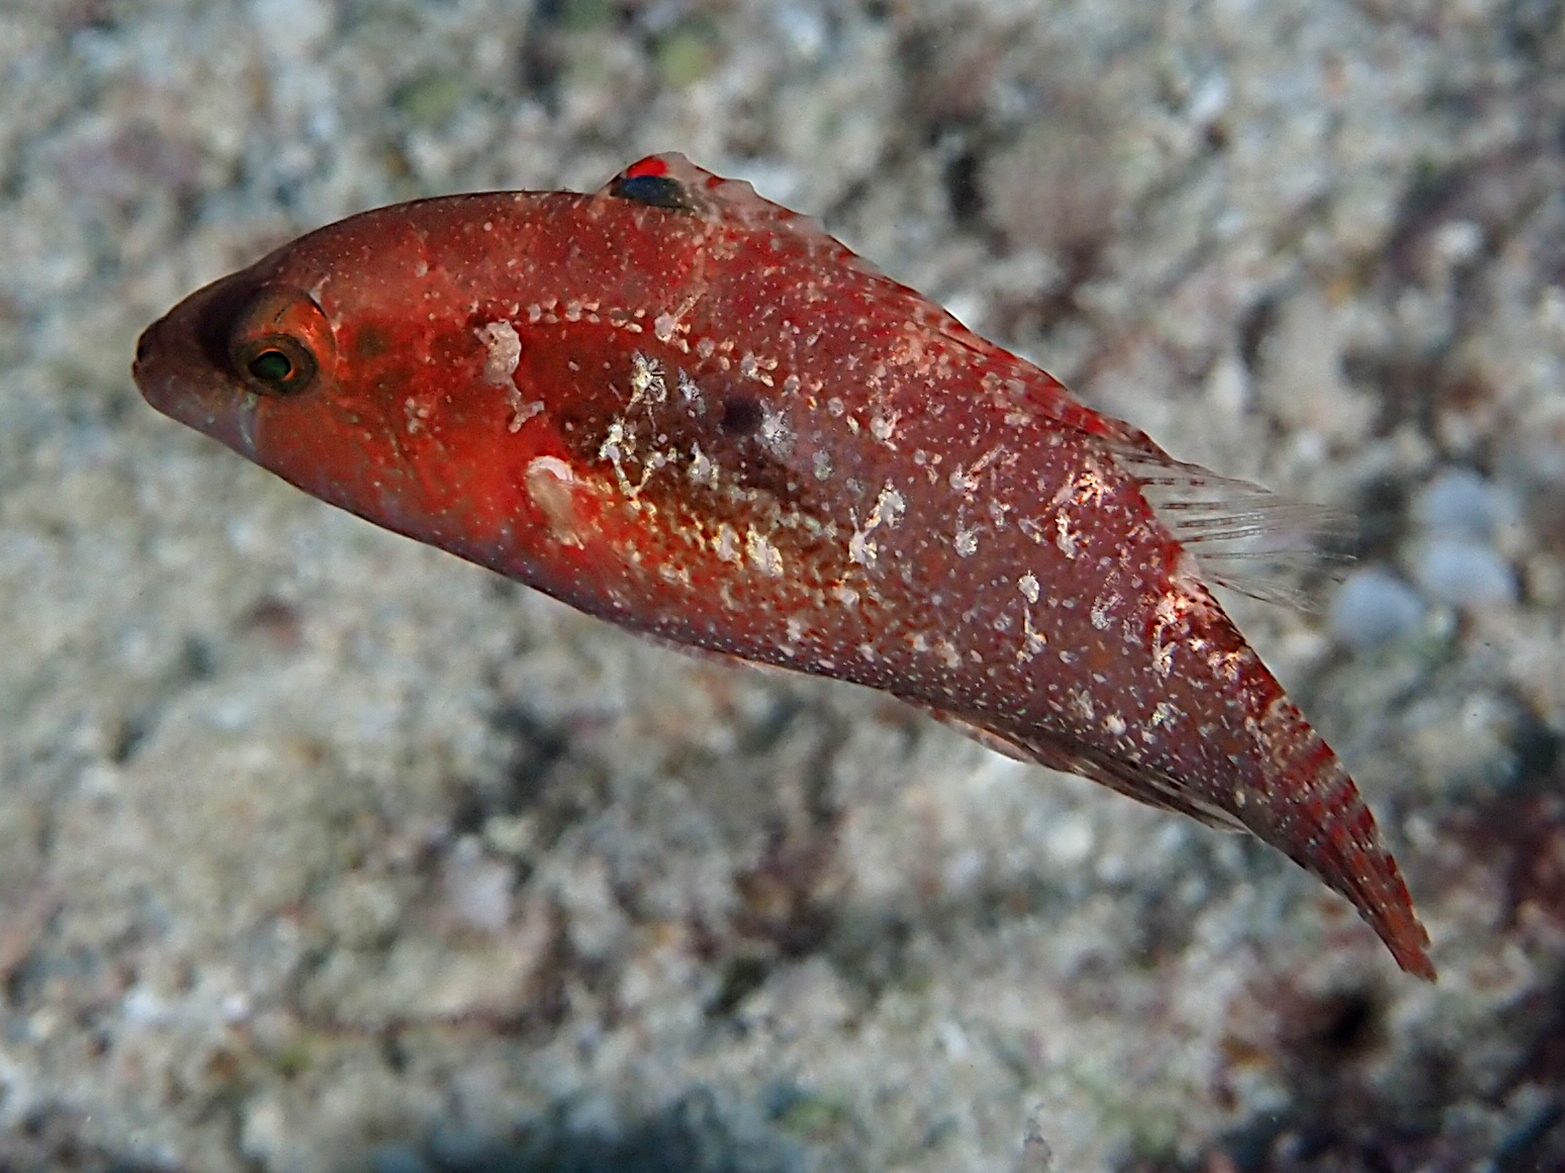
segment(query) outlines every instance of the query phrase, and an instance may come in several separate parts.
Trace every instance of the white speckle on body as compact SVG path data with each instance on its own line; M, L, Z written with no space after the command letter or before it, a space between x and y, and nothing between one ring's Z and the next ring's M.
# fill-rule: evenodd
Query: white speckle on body
M1168 595L1159 599L1156 606L1156 617L1151 639L1152 664L1155 672L1162 677L1168 676L1172 669L1172 656L1174 647L1184 629L1183 613L1177 596Z
M1040 597L1040 583L1033 573L1029 572L1020 577L1017 584L1021 592L1030 604L1036 604Z
M417 434L422 430L423 424L429 418L430 412L428 405L420 403L410 396L404 403L404 408L407 434L411 436Z
M526 421L544 412L545 406L542 401L521 402L520 392L513 392L514 397L512 401L512 415L508 425L508 430L513 433L518 432Z
M690 480L699 485L711 486L716 484L716 470L712 461L700 450L699 446L693 446L693 453L689 470Z
M1032 626L1030 613L1023 612L1023 643L1017 654L1017 659L1024 661L1030 660L1043 650L1047 643L1046 636Z
M783 560L780 552L765 536L754 529L747 530L746 553L751 563L758 569L772 577L780 577L783 573Z
M876 544L868 540L865 531L855 530L849 540L848 551L850 559L853 563L866 566L873 566L875 562L878 552Z
M875 529L883 524L890 528L896 525L905 507L904 498L889 482L882 489L861 531L856 529L849 541L849 556L853 562L868 566L873 566L878 555L878 546L869 536Z
M622 422L617 419L611 421L605 437L599 447L598 457L611 461L619 471L620 462L626 453L626 449L621 447L626 438ZM624 479L621 471L621 479Z
M1119 595L1111 595L1095 601L1090 613L1090 620L1094 628L1101 631L1107 629L1111 622L1111 610L1120 603Z
M716 549L716 554L720 561L738 563L741 559L740 544L737 532L729 525L724 523L719 526Z
M1080 536L1078 532L1072 529L1068 517L1062 513L1056 516L1056 533L1055 544L1066 557L1073 560L1076 556Z
M521 341L514 326L508 321L501 320L489 323L475 329L476 335L486 348L487 354L483 375L486 383L497 386L509 386L519 363L522 350Z
M659 364L653 359L639 351L635 351L632 356L631 389L631 405L644 398L657 403L663 402L666 397L666 387Z
M1072 712L1084 721L1089 722L1094 718L1094 707L1091 697L1080 689L1074 689L1068 694L1067 701Z
M884 523L889 528L895 528L905 509L905 501L900 493L889 483L883 487L871 512L866 527L870 529Z
M770 405L763 405L763 416L760 431L763 442L774 451L786 451L792 436L785 416L781 411L773 409Z
M562 544L579 547L584 544L575 510L573 490L576 480L573 470L563 459L551 456L541 456L530 461L524 473L524 484L529 496L548 522L552 536Z

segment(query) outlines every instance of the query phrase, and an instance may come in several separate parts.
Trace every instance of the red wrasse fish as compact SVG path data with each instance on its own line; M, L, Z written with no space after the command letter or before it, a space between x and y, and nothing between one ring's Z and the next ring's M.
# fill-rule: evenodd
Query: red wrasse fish
M143 334L133 374L148 402L319 497L397 532L437 545L615 623L678 644L868 685L924 708L1016 757L1086 776L1145 803L1256 834L1350 899L1406 971L1433 979L1426 937L1397 868L1354 784L1202 583L1192 551L1265 532L1286 515L1264 491L1173 460L1138 429L1083 407L1049 374L973 334L928 299L884 276L806 219L670 154L640 160L598 191L464 194L371 211L314 232L192 295Z

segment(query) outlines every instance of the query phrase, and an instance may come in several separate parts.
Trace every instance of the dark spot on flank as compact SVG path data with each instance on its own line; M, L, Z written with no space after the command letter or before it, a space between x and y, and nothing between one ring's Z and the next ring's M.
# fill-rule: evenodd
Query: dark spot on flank
M379 357L391 350L391 341L384 329L376 325L366 325L358 333L354 341L354 352L359 358L370 359Z
M752 397L740 395L732 395L724 399L722 404L721 427L724 432L733 435L748 435L758 430L763 422L763 410L760 403Z

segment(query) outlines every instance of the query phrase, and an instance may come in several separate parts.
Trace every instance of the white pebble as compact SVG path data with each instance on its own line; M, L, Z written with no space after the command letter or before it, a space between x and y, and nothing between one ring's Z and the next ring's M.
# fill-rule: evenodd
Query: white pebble
M802 60L813 61L825 51L830 37L830 30L823 15L810 6L795 4L785 4L774 7L771 13L774 26L790 50Z
M1457 535L1477 539L1489 537L1504 520L1508 511L1503 493L1472 469L1457 467L1443 470L1423 488L1414 501L1412 513L1416 521L1431 533Z
M1090 820L1084 816L1072 814L1061 817L1050 829L1046 836L1045 850L1056 864L1066 868L1074 868L1085 862L1094 851L1096 844L1095 830Z
M1473 607L1511 602L1515 598L1516 586L1514 575L1508 564L1489 546L1465 538L1437 537L1420 544L1414 557L1414 576L1427 598L1454 606Z
M485 857L477 836L466 836L457 843L446 863L443 875L444 892L451 914L460 921L478 930L492 932L502 929L511 918L515 875L512 865Z
M1330 611L1330 624L1333 635L1340 642L1356 648L1371 648L1389 643L1411 634L1421 623L1425 609L1424 603L1412 587L1379 567L1367 567L1353 573L1335 594Z

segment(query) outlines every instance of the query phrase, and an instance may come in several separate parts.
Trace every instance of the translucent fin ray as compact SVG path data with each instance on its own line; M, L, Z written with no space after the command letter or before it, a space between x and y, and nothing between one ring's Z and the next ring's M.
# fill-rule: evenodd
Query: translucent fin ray
M1116 460L1138 482L1147 501L1170 535L1192 554L1209 580L1263 601L1286 604L1306 611L1317 609L1317 599L1307 583L1313 577L1337 578L1350 558L1339 550L1357 531L1352 514L1334 507L1291 500L1253 483L1220 475L1197 465L1176 461L1160 452L1115 445Z

